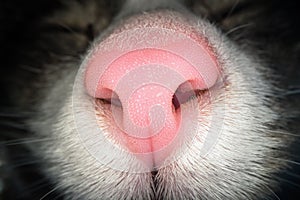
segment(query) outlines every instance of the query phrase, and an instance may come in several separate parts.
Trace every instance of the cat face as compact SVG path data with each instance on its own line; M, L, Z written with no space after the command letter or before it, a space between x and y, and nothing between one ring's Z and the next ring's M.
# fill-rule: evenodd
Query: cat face
M25 87L21 88L24 94L19 101L22 108L30 104L33 115L25 120L30 131L38 142L27 146L37 158L42 159L42 170L55 186L53 190L59 191L68 198L88 199L229 199L270 197L277 186L277 174L286 168L287 145L293 140L281 126L286 120L278 111L279 103L276 97L280 90L273 78L275 74L269 62L260 56L264 30L264 20L259 20L269 10L269 4L225 1L221 3L206 1L136 1L130 1L107 3L101 1L71 2L64 2L61 8L46 17L40 19L37 28L40 34L27 55L41 72L29 81ZM277 45L267 44L264 50L268 50Z

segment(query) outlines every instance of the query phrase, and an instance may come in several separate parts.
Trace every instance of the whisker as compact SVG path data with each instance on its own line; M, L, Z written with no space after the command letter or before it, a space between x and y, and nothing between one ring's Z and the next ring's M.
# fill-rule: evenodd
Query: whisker
M32 66L26 65L22 65L21 68L22 69L32 73L39 74L41 74L43 72L42 69L37 68Z
M39 199L42 200L44 199L49 195L61 187L60 185L59 185L55 187L44 195L45 196L43 196Z
M270 158L279 160L285 162L299 166L298 165L300 166L300 162L295 161L291 160L285 159L275 157L271 157L270 155Z
M82 31L78 29L76 31L76 28L73 28L62 23L57 23L57 25L66 30L67 31L68 31L73 34L76 35L80 35L80 34Z
M287 91L284 95L285 96L298 95L300 94L300 88L294 88L296 89L291 89Z
M288 185L292 185L292 186L300 189L300 185L285 178L281 178L279 177L277 178L280 182L284 182L290 184Z
M52 185L47 178L43 177L42 180L38 181L34 182L36 183L29 185L31 186L27 188L29 189L24 188L26 189L24 190L28 190L24 192L31 194L34 194L42 190L43 188L45 191L45 188L49 188L53 187L53 183ZM63 195L62 193L58 193L55 198L50 198L53 200L58 198L62 196ZM54 192L53 190L52 192Z
M63 197L63 194L61 193L59 194L54 198L52 199L55 200L56 200L60 198L61 197Z
M1 145L5 145L5 144L7 141L12 139L13 138L20 138L24 137L24 133L23 131L25 130L20 130L16 131L17 130L13 131L8 131L10 132L6 131L1 133L0 143L0 147Z
M30 194L34 193L42 188L43 188L48 185L49 185L48 181L44 176L43 178L38 180L39 181L35 181L35 182L30 184L26 186L25 186L24 190L24 194Z
M280 200L279 196L269 187L266 185L264 186L274 195L276 199Z
M227 36L232 33L243 28L245 28L251 26L251 23L247 23L249 24L245 24L237 26L231 29L224 34Z
M292 164L299 165L300 167L300 162L289 160L283 160L285 161Z
M298 174L292 173L288 171L284 173L288 175L290 175L288 176L294 177L300 180L300 174ZM300 187L300 186L299 185L299 187Z
M48 24L47 29L48 27L48 31L50 29L58 31L56 30L64 31L62 32L73 34L75 36L82 36L82 35L86 36L86 30L83 30L77 27L72 27L62 23L58 22L54 23L52 23ZM93 41L91 40L89 39L89 41Z
M33 112L25 111L20 111L15 109L17 108L14 108L0 107L0 117L11 118L23 118L29 116L33 114Z
M27 130L25 124L19 123L8 121L1 121L0 125L4 127L17 129L19 130L23 130L23 131Z
M33 160L25 162L20 162L10 165L11 168L14 169L20 168L26 166L34 165L39 163L43 163L45 161L41 159L36 159L34 160Z
M55 140L52 138L45 138L41 139L29 138L24 138L26 139L21 139L11 140L3 142L0 142L0 145L11 146L15 145L19 145L23 144L32 143L41 142Z
M240 3L239 0L236 0L232 6L230 10L227 14L225 18L226 19L230 17L235 9L236 9L239 3Z
M275 134L287 135L293 137L300 137L300 135L298 134L294 134L289 132L277 130L274 130L270 133Z

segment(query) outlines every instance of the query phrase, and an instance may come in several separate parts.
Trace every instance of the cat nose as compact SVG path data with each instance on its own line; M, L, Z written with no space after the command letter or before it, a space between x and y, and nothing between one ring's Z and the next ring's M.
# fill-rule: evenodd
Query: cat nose
M135 153L145 153L157 151L171 143L176 136L181 121L180 112L173 103L175 98L179 104L185 99L178 95L174 94L180 89L183 91L189 92L205 86L199 73L187 62L179 56L169 52L157 49L143 49L127 53L116 60L110 65L100 80L96 92L97 98L108 99L117 99L122 107L122 113L117 111L113 112L119 128L127 135L127 144L129 149ZM180 88L183 84L185 87Z
M86 89L91 96L102 99L110 99L113 117L127 148L133 153L150 153L159 151L170 145L180 132L185 132L181 128L183 123L189 119L182 119L180 105L187 101L189 95L195 91L209 88L214 85L218 77L218 69L215 61L207 49L203 38L178 18L174 19L170 16L161 15L154 21L153 17L146 15L136 16L131 20L125 22L102 41L98 45L88 58L85 77Z
M173 141L177 134L181 124L181 120L180 111L174 103L175 98L179 105L185 102L184 95L178 95L188 93L205 88L207 87L200 73L188 62L180 56L168 51L157 49L141 49L128 52L119 57L110 64L99 79L95 95L98 99L110 99L110 103L118 101L122 107L121 111L112 107L114 118L119 129L126 134L126 146L134 153L144 153L155 152L167 146Z

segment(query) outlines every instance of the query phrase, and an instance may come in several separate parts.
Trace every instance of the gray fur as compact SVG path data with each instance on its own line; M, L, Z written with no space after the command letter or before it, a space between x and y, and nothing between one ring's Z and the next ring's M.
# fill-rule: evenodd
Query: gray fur
M285 149L294 138L289 137L287 132L275 124L285 120L279 113L275 100L277 95L281 90L277 88L275 81L266 77L273 77L273 71L267 67L267 62L263 60L249 48L234 42L218 28L206 19L208 11L201 12L203 16L197 16L198 23L197 27L201 32L214 52L222 69L223 79L219 88L211 89L211 102L200 106L196 98L183 105L188 109L198 109L199 116L195 139L183 142L187 147L184 151L178 150L174 156L179 157L176 161L160 169L154 178L150 172L140 173L133 173L116 170L104 165L92 156L82 143L78 134L74 118L73 89L75 78L84 59L101 38L101 32L108 33L113 29L115 24L136 13L151 14L152 10L169 8L175 12L188 13L188 8L184 7L185 2L180 0L156 1L143 1L127 0L111 26L106 27L110 22L104 20L96 25L97 39L91 45L84 36L74 34L72 40L77 41L64 51L69 51L75 46L86 51L77 59L66 56L58 62L46 63L41 67L45 70L39 78L34 82L33 87L38 89L34 103L35 116L27 120L27 124L33 133L35 138L44 140L37 144L29 144L28 146L36 156L42 159L42 168L46 175L55 185L54 190L58 190L65 195L66 199L250 199L269 198L278 185L277 173L287 168L287 153ZM86 7L81 7L76 3L68 2L72 11L64 13L58 13L45 19L45 23L55 23L59 20L65 18L68 25L74 23L84 28L87 23L94 23L98 19L89 18L90 22L86 22L84 17L77 20L73 13L85 13L79 16L89 15L89 11L94 8L92 2ZM204 155L201 148L207 134L216 135L217 140L212 149ZM134 169L139 165L134 157L125 152L121 156L127 161L128 167ZM89 106L93 104L93 99L81 97L82 104ZM222 28L232 28L231 23L226 23ZM229 7L231 1L226 1L223 7ZM218 10L223 10L212 3L212 7ZM215 130L210 126L219 126ZM210 125L211 117L214 123ZM86 127L91 126L86 121ZM91 47L86 50L87 45ZM218 12L213 10L209 12Z

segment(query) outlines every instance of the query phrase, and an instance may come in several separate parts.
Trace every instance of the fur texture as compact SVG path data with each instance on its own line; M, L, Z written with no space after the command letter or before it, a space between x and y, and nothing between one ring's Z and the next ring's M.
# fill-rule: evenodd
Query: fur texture
M293 2L288 2L283 8L277 7L276 1L265 2L255 1L194 1L156 1L152 4L147 1L119 1L111 2L88 0L90 1L65 1L50 4L56 9L49 9L49 14L39 14L39 20L27 19L32 23L20 40L25 40L27 36L30 42L21 42L15 54L21 59L12 63L13 69L4 69L4 73L12 74L3 80L10 84L7 92L10 98L6 103L11 105L20 115L18 119L5 117L7 122L20 120L24 125L12 128L3 122L4 139L17 139L10 136L8 132L13 131L17 138L27 139L9 142L3 147L4 151L3 160L8 163L18 160L14 155L26 149L26 158L34 162L33 170L38 168L48 185L38 190L34 184L32 192L24 193L25 189L21 187L22 194L9 196L9 185L5 195L11 198L24 198L51 199L55 198L76 199L267 199L277 199L278 187L282 187L282 172L289 171L293 161L297 162L297 158L291 156L290 147L296 146L293 126L297 127L297 113L290 110L288 106L299 108L296 99L298 94L285 97L286 85L298 84L297 79L299 75L295 70L299 63L299 39L295 21L288 19L293 18L292 8ZM73 87L76 75L83 60L103 32L110 30L115 23L120 23L133 14L142 12L146 15L151 15L155 9L169 9L180 13L192 12L198 19L198 27L207 40L222 67L223 80L220 86L210 90L210 102L201 103L206 94L200 95L183 105L188 109L198 109L198 119L195 139L184 143L188 148L177 152L179 159L154 173L131 173L115 170L104 165L91 156L78 137L72 107ZM206 133L218 136L214 147L207 155L202 155L201 149ZM13 179L27 186L27 178L21 170L22 176L2 179L9 183ZM136 168L136 160L124 152L123 156L130 168ZM89 105L93 102L90 98L82 98L83 105ZM20 147L9 147L19 145L8 145L21 142L25 144ZM105 108L99 109L100 115L105 116ZM13 174L11 167L3 168ZM33 37L27 34L34 31ZM87 121L86 128L90 126ZM216 126L217 130L210 128Z

